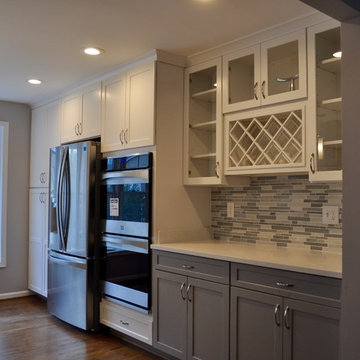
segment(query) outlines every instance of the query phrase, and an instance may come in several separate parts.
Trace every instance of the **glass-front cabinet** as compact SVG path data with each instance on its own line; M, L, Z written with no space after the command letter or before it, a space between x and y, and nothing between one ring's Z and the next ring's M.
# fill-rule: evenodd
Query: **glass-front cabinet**
M224 56L224 69L223 67L224 79L223 108L224 113L229 112L247 109L254 107L288 101L306 97L306 43L305 30L289 33L284 36L264 42L258 45L235 52Z
M221 93L221 59L217 59L191 67L186 70L185 79L185 132L184 136L185 142L185 166L184 183L188 185L215 184L220 184L222 180L222 132Z
M341 109L342 105L341 88L341 55L340 30L339 23L333 21L315 26L309 29L308 35L309 53L309 97L311 104L309 109L310 113L311 124L309 137L311 142L309 165L310 166L309 177L310 181L338 180L342 180L342 120Z

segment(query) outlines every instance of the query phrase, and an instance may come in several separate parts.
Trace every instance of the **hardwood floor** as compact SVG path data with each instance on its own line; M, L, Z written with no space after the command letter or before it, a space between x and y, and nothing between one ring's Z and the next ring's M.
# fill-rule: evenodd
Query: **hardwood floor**
M93 334L82 331L62 322L49 314L44 301L34 296L0 301L0 360L96 360L152 360L160 358L119 339L110 334Z

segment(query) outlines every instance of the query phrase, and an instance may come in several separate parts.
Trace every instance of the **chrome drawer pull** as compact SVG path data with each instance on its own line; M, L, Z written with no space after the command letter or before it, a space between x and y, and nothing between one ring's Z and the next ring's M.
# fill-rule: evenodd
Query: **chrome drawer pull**
M289 329L290 329L289 318L289 310L290 310L288 306L286 306L286 308L284 312L284 323L286 328Z
M184 265L186 264L182 265L182 269L183 268L187 270L195 269L194 268L194 266L188 265Z
M128 326L129 324L129 322L125 322L122 320L120 320L120 323L123 325Z
M183 294L183 290L185 286L185 282L184 281L181 285L180 289L181 297L183 300L186 300L186 298Z
M187 287L187 288L186 292L188 301L191 302L192 300L192 298L190 296L190 291L192 287L192 286L190 283Z
M276 285L280 287L293 287L294 285L289 283L279 282L280 281L276 282Z
M279 316L280 305L278 303L275 307L274 313L275 321L276 325L279 326L281 325L281 321L280 323L281 319L280 321Z

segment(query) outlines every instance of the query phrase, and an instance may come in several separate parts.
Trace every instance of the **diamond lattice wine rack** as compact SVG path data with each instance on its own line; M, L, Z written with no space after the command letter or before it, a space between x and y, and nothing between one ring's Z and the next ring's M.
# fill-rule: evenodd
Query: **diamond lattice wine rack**
M284 168L304 165L304 109L294 109L294 110L278 112L269 115L251 116L245 116L237 118L228 118L226 122L228 138L226 151L227 167L228 170L264 168Z

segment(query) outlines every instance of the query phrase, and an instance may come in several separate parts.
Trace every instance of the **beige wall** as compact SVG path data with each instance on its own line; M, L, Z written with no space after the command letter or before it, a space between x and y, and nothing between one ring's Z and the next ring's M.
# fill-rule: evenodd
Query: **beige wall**
M7 266L4 268L0 268L0 295L6 293L27 290L28 246L28 199L30 146L30 109L28 105L8 102L0 101L0 121L9 122L8 192L7 201Z

